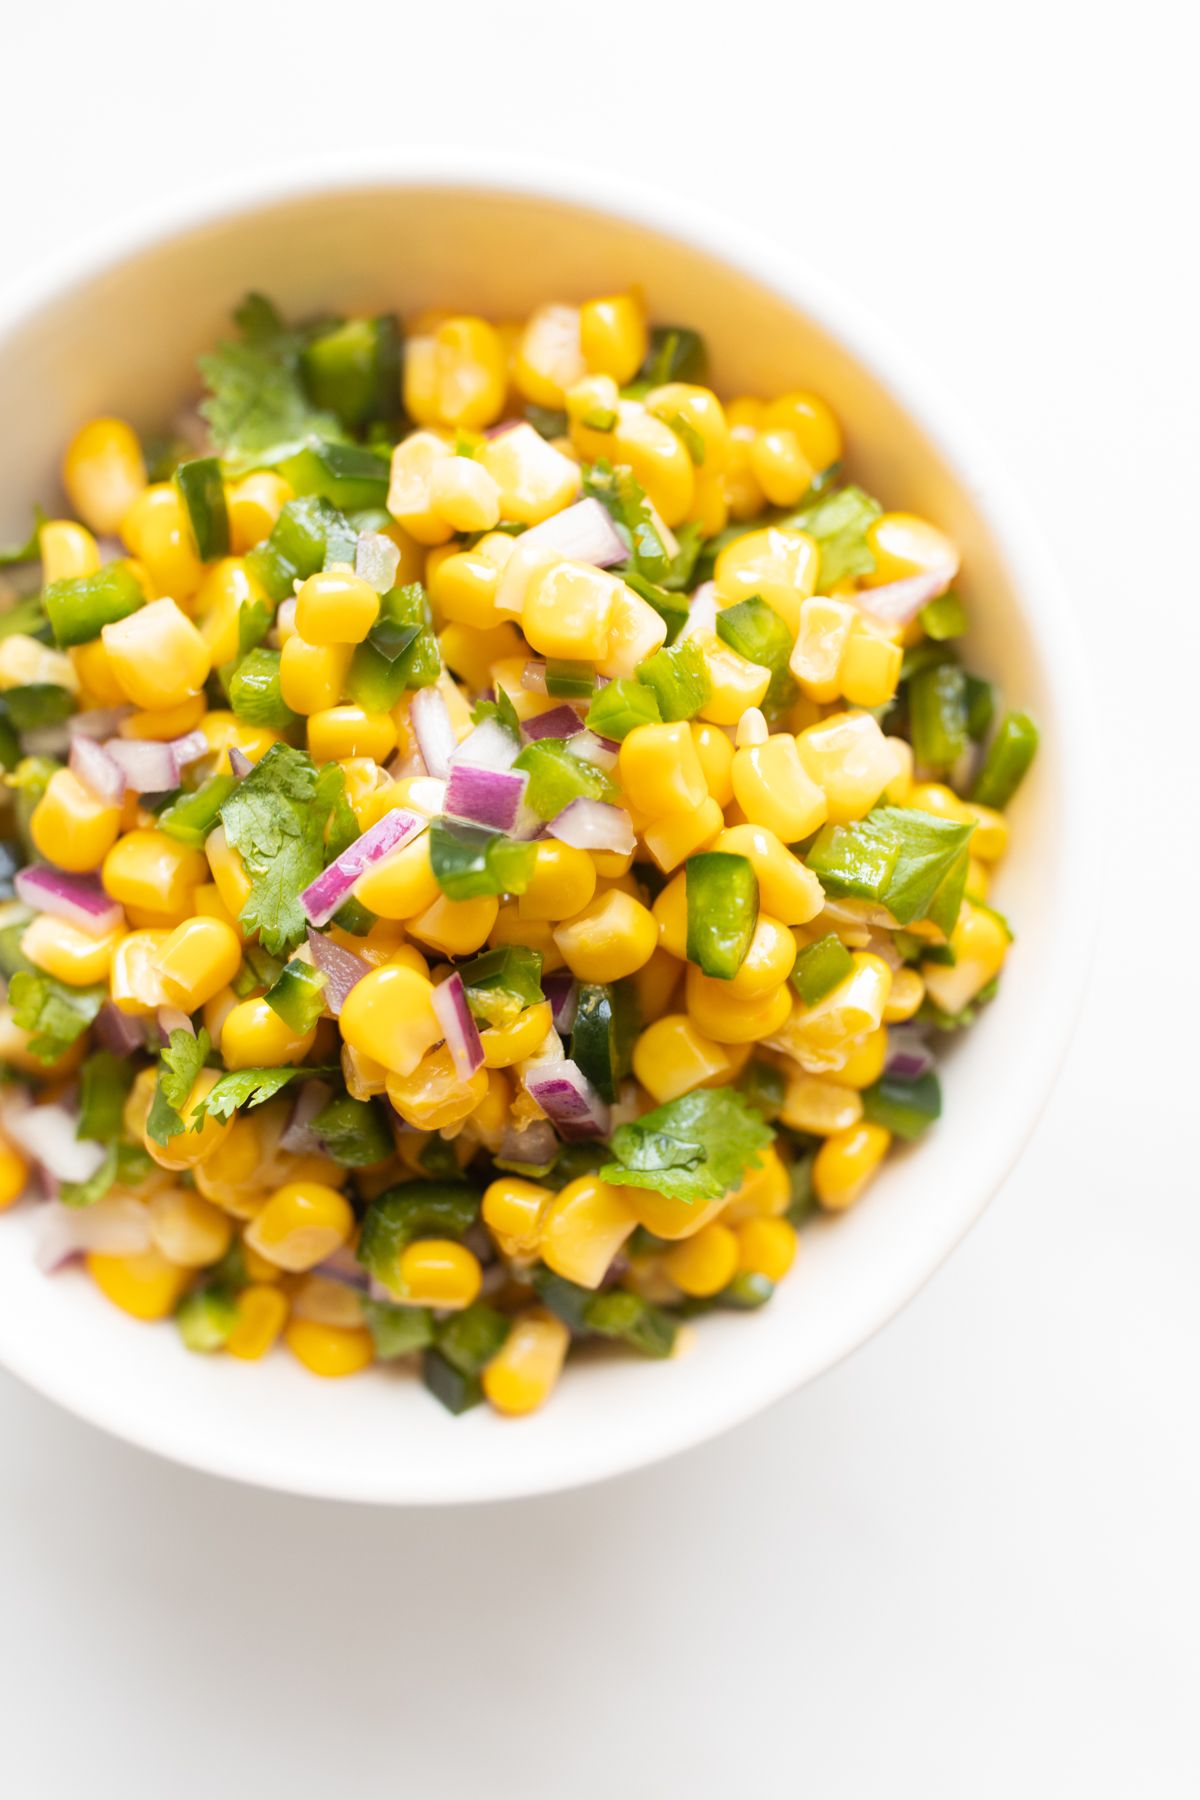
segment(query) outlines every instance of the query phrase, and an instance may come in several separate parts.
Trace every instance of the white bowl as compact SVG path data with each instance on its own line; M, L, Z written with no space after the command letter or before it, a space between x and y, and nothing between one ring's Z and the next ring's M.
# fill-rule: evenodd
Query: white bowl
M1019 936L998 1000L944 1064L945 1116L922 1145L895 1157L855 1211L806 1232L797 1266L762 1313L701 1320L686 1354L664 1364L619 1356L573 1366L545 1411L523 1422L503 1422L484 1407L454 1420L410 1377L382 1370L343 1384L315 1381L282 1352L255 1366L188 1354L169 1325L150 1330L114 1310L77 1271L46 1279L32 1264L33 1208L0 1218L0 1360L38 1390L109 1431L191 1466L281 1490L367 1502L467 1502L562 1489L631 1469L718 1434L825 1370L877 1331L922 1286L986 1206L1033 1126L1063 1055L1086 971L1094 864L1084 771L1091 719L1072 624L1043 545L1012 493L957 412L878 328L795 259L685 205L565 170L404 155L226 189L65 260L0 307L0 524L9 540L26 529L31 501L54 494L61 447L82 419L109 411L154 428L195 388L194 356L226 330L230 308L249 287L267 291L285 310L452 307L508 318L549 297L576 299L641 283L654 318L697 326L712 350L714 384L725 394L813 386L830 400L845 426L850 471L888 504L929 515L962 546L972 662L1040 720L1044 742L1033 773L1012 809L1013 846L997 890Z

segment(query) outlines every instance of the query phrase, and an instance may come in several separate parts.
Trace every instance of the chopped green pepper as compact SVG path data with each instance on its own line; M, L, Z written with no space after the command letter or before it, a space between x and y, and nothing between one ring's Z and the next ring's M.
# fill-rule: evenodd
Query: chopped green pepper
M336 325L310 339L301 353L300 366L308 393L315 406L336 415L346 426L358 426L371 421L392 419L400 409L400 334L395 317L385 315L374 318L350 320Z
M868 1120L884 1127L897 1136L907 1140L917 1139L941 1115L941 1093L937 1075L931 1072L912 1080L904 1080L886 1075L862 1092L863 1116Z
M586 718L586 727L601 736L620 742L639 725L663 722L656 693L635 679L621 677L610 681L600 690L590 704Z
M687 914L687 957L707 975L721 979L733 979L750 948L758 918L759 899L757 876L748 858L724 852L710 851L691 856L684 865Z
M972 789L971 799L977 804L1001 810L1008 805L1022 782L1035 756L1039 739L1037 727L1029 716L1022 712L1011 712L1006 715L988 749L981 769Z
M631 1071L633 1045L637 1035L639 1022L635 991L630 981L619 981L609 985L589 984L580 986L571 1037L571 1057L610 1105L617 1100L620 1084Z
M540 984L542 953L526 946L507 945L483 953L461 970L467 1000L473 1014L490 1026L503 1027L511 1023L521 1011L542 1001L545 997Z
M533 842L515 840L485 827L442 818L433 820L430 827L430 857L433 873L443 893L451 900L464 900L505 893L519 894L525 891L533 872L536 854Z
M852 973L854 965L850 953L834 933L829 933L799 952L790 977L793 986L805 1005L812 1006L835 988Z
M336 1094L312 1120L312 1128L335 1161L348 1167L373 1167L388 1160L394 1153L395 1145L381 1106L372 1100L359 1100L347 1094Z
M325 975L308 961L294 956L285 966L274 983L264 996L267 1005L297 1034L304 1035L312 1028L325 1009Z
M43 596L43 603L58 645L64 648L89 642L99 637L102 627L131 615L145 605L145 593L129 566L117 560L89 575L59 580L48 585Z
M193 792L180 792L156 817L156 828L175 840L195 849L200 849L211 831L216 828L220 809L238 784L233 774L216 774Z
M699 646L689 639L671 646L660 649L638 668L637 680L652 690L656 697L661 718L669 722L691 720L711 697L711 682L705 661Z
M358 445L324 442L309 444L282 459L277 466L298 496L319 496L343 512L385 506L390 479L390 463L372 450Z
M259 647L249 651L229 676L228 695L231 709L237 717L249 723L283 731L297 722L299 716L288 707L282 695L280 678L281 652Z
M573 755L564 740L545 738L526 745L514 761L513 768L528 775L525 802L540 820L554 819L570 801L581 796L612 802L619 792L608 775L594 764Z
M371 1334L377 1359L383 1361L392 1360L429 1347L433 1343L434 1328L432 1312L421 1306L403 1306L370 1299L363 1302L364 1322Z
M197 553L202 562L228 555L230 546L230 527L220 463L216 457L201 457L182 462L175 469L173 479L186 508Z
M908 683L908 702L913 753L918 766L934 771L945 771L951 768L966 748L968 741L968 710L966 677L962 669L953 661L943 661L919 670Z

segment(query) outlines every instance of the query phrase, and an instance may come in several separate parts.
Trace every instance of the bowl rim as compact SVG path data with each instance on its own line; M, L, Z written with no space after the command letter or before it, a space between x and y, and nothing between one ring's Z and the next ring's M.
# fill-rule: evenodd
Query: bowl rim
M1072 920L1045 972L1052 991L1022 1065L1024 1103L1000 1154L965 1179L956 1220L918 1271L897 1280L869 1324L853 1323L819 1370L806 1374L781 1364L763 1366L756 1382L716 1391L702 1424L672 1427L669 1417L655 1444L592 1446L571 1465L528 1474L505 1467L487 1488L465 1493L461 1482L382 1482L358 1493L338 1478L298 1480L272 1470L270 1451L208 1453L189 1443L186 1421L176 1420L168 1434L142 1428L136 1411L37 1349L36 1339L0 1345L2 1364L38 1392L113 1436L202 1472L301 1496L381 1504L479 1503L564 1491L646 1467L715 1438L840 1364L901 1312L940 1268L984 1212L1021 1155L1050 1099L1082 1005L1099 915L1097 808L1088 776L1097 743L1092 683L1078 622L1072 614L1053 558L1026 504L962 407L872 312L823 273L701 202L579 164L442 146L328 153L197 184L85 234L0 287L0 346L42 306L158 245L275 205L338 192L437 187L545 201L621 219L723 263L808 316L892 397L971 491L972 505L1004 552L1017 594L1038 596L1036 609L1022 602L1022 613L1042 664L1054 669L1064 855L1053 903L1060 918Z

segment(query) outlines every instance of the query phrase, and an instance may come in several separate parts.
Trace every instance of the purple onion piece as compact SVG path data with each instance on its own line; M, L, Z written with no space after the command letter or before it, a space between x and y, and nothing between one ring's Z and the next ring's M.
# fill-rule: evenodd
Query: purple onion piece
M620 747L619 743L602 737L586 729L570 739L567 746L572 755L589 762L606 772L610 772L616 766Z
M371 971L371 965L362 958L345 949L326 936L310 927L307 936L315 967L325 975L324 999L331 1013L338 1017L347 996L353 987Z
M59 1103L31 1104L23 1089L7 1095L0 1105L0 1123L6 1137L59 1182L88 1181L104 1161L105 1147L91 1139L77 1139L78 1114Z
M555 1030L561 1035L569 1034L573 1026L578 998L578 983L568 970L563 969L542 975L541 986L546 999L550 1001L552 1009L552 1020Z
M69 767L77 777L98 799L111 804L119 803L127 786L125 773L100 743L87 736L80 735L72 738L69 756Z
M77 1256L90 1251L114 1255L136 1255L150 1247L150 1211L143 1202L128 1194L109 1193L87 1208L71 1208L53 1199L40 1211L34 1258L36 1266L47 1275Z
M949 564L875 588L862 590L854 596L854 602L861 610L880 623L892 627L908 626L922 609L947 591L957 573L958 563Z
M312 1122L332 1097L332 1090L323 1080L311 1079L301 1086L287 1124L280 1137L280 1146L292 1154L307 1155L320 1153L323 1148L322 1140L312 1128Z
M484 1052L478 1029L468 1003L461 974L455 972L433 989L432 1003L449 1048L456 1072L461 1080L466 1081L484 1064Z
M203 732L197 729L170 741L169 747L174 753L177 764L180 769L209 754L210 748L208 741Z
M620 806L582 796L569 802L547 827L549 835L566 844L589 851L610 851L621 856L630 853L635 848L635 836L630 815Z
M901 1080L916 1080L933 1071L937 1060L916 1028L897 1026L888 1029L888 1053L884 1072Z
M464 763L455 763L451 770L444 803L448 815L509 834L516 825L529 776L524 772L480 768Z
M608 1136L609 1109L595 1088L572 1060L564 1058L532 1065L525 1070L523 1082L528 1093L541 1108L560 1135L568 1142Z
M579 716L573 707L565 703L552 709L522 721L522 732L526 738L534 741L545 738L568 739L579 736L581 723Z
M195 1027L189 1015L181 1009L169 1006L160 1006L156 1012L156 1022L163 1045L168 1044L173 1031L183 1030L195 1037Z
M48 867L32 866L17 873L14 885L17 896L27 905L41 912L65 919L82 930L98 936L110 931L120 924L124 915L121 905L109 899L97 881L91 878L69 875Z
M72 738L83 737L99 742L116 735L124 719L131 715L133 708L129 706L111 708L91 709L73 715L67 722L67 728Z
M145 1037L142 1021L124 1013L112 1002L108 1000L101 1008L94 1027L97 1038L103 1046L119 1056L127 1055L144 1047Z
M430 774L441 779L448 778L451 757L457 746L457 739L443 695L435 685L417 690L413 697L409 715L424 762Z
M456 747L449 759L451 771L460 764L465 763L480 768L508 770L519 754L520 746L511 733L494 719L485 719Z
M173 744L154 740L123 739L115 737L105 742L104 749L121 770L129 787L139 794L167 792L179 787L180 766Z
M356 881L365 871L391 852L399 848L426 827L427 821L423 816L403 808L393 808L358 838L300 894L300 905L310 923L320 926L328 922L349 896Z
M227 753L230 770L233 776L239 780L244 779L251 771L254 765L241 749L235 746L229 746Z

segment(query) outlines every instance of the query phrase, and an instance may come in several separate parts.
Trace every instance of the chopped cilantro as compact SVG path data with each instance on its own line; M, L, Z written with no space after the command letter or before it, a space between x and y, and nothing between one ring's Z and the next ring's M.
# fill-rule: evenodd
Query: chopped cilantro
M233 314L240 338L221 342L213 352L200 358L199 367L209 394L200 406L226 467L237 473L276 460L301 447L311 435L336 440L342 431L335 415L311 405L301 373L302 334L288 329L274 306L263 296L250 293Z
M181 1027L171 1032L168 1044L162 1052L155 1091L146 1123L146 1133L157 1143L164 1146L185 1129L182 1111L211 1048L210 1036L203 1028L196 1034Z
M494 720L519 742L521 737L521 726L514 704L509 695L502 687L497 687L495 700L480 699L473 708L471 716L474 723L478 725L488 720Z
M47 974L36 970L15 972L9 986L9 997L14 1023L31 1034L28 1050L39 1060L48 1063L56 1062L92 1023L108 996L106 986L77 987L66 984Z
M253 1108L271 1099L296 1077L311 1077L323 1072L313 1068L291 1065L285 1067L241 1069L223 1074L188 1115L192 1131L199 1131L208 1116L227 1121L238 1108Z
M867 536L868 528L881 512L880 504L856 485L849 485L832 494L822 494L808 500L781 522L787 528L803 530L817 541L820 549L820 590L825 593L839 580L872 572L876 563Z
M239 853L252 889L239 917L246 934L258 932L265 948L276 956L303 940L307 924L298 897L325 867L325 831L344 785L344 775L336 764L325 765L319 773L307 754L283 744L275 744L221 805L220 816L230 846Z
M612 1161L600 1168L601 1179L612 1184L647 1188L681 1200L711 1199L739 1186L747 1168L758 1164L758 1153L771 1144L774 1134L758 1112L732 1087L692 1091L616 1129L611 1140Z

